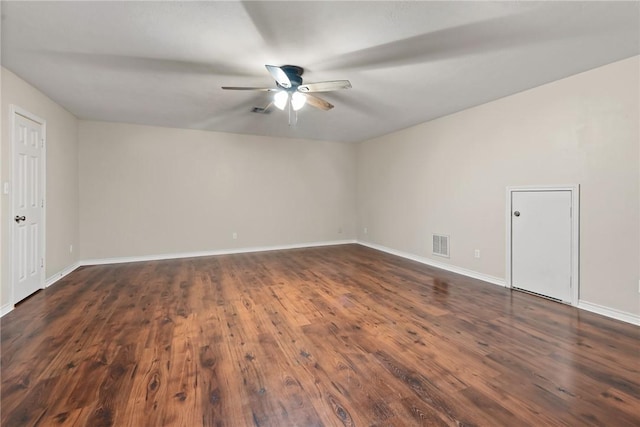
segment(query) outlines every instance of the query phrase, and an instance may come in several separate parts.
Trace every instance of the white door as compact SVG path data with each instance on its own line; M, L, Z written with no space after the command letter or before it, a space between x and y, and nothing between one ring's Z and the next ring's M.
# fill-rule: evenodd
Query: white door
M571 282L572 266L572 191L512 191L511 196L511 255L512 259L511 272L512 287L518 288L567 302L571 302L572 298Z
M43 221L44 201L44 122L30 119L25 113L13 112L13 240L12 261L13 303L18 302L44 286L44 225Z

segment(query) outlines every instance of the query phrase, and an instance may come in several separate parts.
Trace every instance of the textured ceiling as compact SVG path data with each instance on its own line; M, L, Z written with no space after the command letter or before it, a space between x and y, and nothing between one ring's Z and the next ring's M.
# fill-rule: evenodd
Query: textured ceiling
M1 2L2 21L2 65L34 85L79 118L262 135L345 141L363 140L417 124L640 53L640 2L153 2ZM349 79L354 88L321 95L336 106L327 112L307 107L300 111L297 125L289 127L286 113L272 108L270 114L250 113L251 107L268 105L270 93L223 91L220 86L275 86L264 65L296 64L305 68L304 82Z

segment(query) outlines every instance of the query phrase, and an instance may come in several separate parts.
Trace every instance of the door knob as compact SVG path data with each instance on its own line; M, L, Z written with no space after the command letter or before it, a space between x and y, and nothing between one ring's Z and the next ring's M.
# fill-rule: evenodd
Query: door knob
M520 212L519 211L515 211L514 214L514 216L518 217L520 216Z
M26 220L26 217L24 216L15 216L15 218L14 218L17 223L21 223L19 222L24 221Z

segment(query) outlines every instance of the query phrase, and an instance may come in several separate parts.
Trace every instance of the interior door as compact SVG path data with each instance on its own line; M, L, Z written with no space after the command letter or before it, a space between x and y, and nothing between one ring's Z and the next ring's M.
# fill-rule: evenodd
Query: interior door
M44 195L44 125L29 118L15 111L13 123L13 215L13 238L12 267L14 304L43 287L44 281L44 229L43 225Z
M512 191L511 196L511 216L512 238L511 257L512 287L518 288L567 302L571 302L572 240L572 193L566 189L558 191Z

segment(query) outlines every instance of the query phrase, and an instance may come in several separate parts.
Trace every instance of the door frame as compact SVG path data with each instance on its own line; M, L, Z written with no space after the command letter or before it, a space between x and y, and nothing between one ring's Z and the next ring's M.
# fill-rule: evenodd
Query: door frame
M571 213L572 211L571 223L571 306L577 306L579 301L580 273L580 246L579 242L580 234L580 188L579 184L572 184L570 185L549 185L527 186L509 186L506 190L506 273L506 283L508 288L513 288L512 283L512 192L559 191L571 191Z
M46 120L45 120L18 106L11 104L9 107L10 112L11 158L11 193L9 198L11 206L11 215L9 219L11 226L9 254L10 264L9 272L11 283L11 294L10 303L12 306L16 304L15 297L16 293L14 280L15 258L14 254L15 234L13 219L16 216L14 198L17 180L15 164L17 148L16 145L16 116L19 115L35 122L42 126L42 157L40 163L40 171L42 179L42 193L43 201L41 222L42 226L41 237L40 241L42 258L42 264L40 278L40 289L45 288L46 274L46 214L47 198L46 189L47 185L46 164L46 151L47 147L46 138Z

